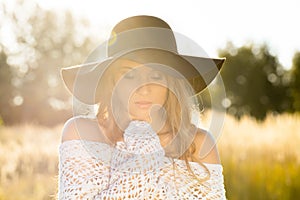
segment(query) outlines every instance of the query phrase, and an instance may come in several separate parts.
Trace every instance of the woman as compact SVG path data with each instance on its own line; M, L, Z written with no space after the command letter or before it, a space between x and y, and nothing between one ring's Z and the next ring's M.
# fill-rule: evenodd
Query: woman
M112 31L111 37L107 44L107 58L91 62L91 58L83 65L62 69L62 76L65 84L74 97L87 104L97 104L99 108L95 118L76 116L67 121L62 132L62 142L60 146L59 185L58 199L225 199L225 191L223 181L222 168L214 140L207 132L198 128L191 123L191 113L197 110L197 100L194 96L203 90L216 76L225 59L213 59L182 55L178 54L175 38L173 32L167 23L157 17L147 16L134 16L119 22ZM205 156L200 157L200 152L206 152ZM90 57L95 57L96 53L92 53Z

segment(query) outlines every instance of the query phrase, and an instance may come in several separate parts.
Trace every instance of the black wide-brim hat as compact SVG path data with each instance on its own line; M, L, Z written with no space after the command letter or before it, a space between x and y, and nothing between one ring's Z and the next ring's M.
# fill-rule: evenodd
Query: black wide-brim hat
M103 56L97 60L87 58L86 63L72 67L62 68L61 73L64 82L69 91L80 101L87 104L95 104L100 102L99 95L102 92L98 89L100 80L105 70L117 60L122 59L128 59L141 64L155 63L159 65L150 65L155 66L161 70L179 78L186 78L194 89L195 95L198 94L209 85L216 76L223 65L225 58L212 58L182 55L178 53L174 33L168 24L161 19L151 16L136 16L125 19L118 23L113 29L110 37L106 44L106 56L103 60ZM97 57L98 48L90 54L90 57Z

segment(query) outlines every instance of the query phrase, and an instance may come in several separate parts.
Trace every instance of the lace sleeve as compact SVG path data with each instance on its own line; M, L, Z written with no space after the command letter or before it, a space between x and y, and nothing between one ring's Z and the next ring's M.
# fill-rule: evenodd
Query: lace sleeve
M106 188L108 184L109 164L109 153L107 153L109 145L100 144L96 142L79 140L69 140L71 141L66 141L60 145L59 150L59 184L58 199L62 200L71 199L92 199L100 191Z
M124 132L124 141L117 142L117 143L112 153L111 170L111 176L109 182L109 188L98 194L97 199L168 199L172 190L164 184L159 184L160 170L164 165L164 160L169 160L164 157L165 153L161 145L157 135L148 123L140 121L132 121Z
M218 164L210 164L204 163L210 172L210 179L201 183L200 183L190 175L184 175L184 173L188 173L186 169L183 162L177 163L180 169L181 170L185 170L181 177L177 177L176 183L179 190L180 199L196 199L219 200L226 200L224 182L223 173L222 175L223 169L222 165ZM191 167L195 175L200 178L203 178L207 176L207 173L202 166L194 162L190 162Z
M210 178L207 182L210 187L210 190L208 194L207 195L207 199L213 199L213 200L217 199L226 200L225 192L223 172L223 168L222 165L218 164L206 164L210 172Z

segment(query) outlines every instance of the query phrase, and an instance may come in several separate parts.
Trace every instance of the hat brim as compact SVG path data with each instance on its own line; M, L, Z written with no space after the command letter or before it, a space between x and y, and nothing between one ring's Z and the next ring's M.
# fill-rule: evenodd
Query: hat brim
M225 60L225 58L211 58L191 56L177 54L173 52L161 49L151 48L144 48L142 49L138 49L124 53L114 57L107 58L106 60L97 62L90 63L64 68L61 69L61 75L67 89L80 101L87 104L95 104L100 102L99 95L96 93L101 92L97 89L101 78L106 69L116 61L120 59L128 59L142 64L153 63L158 63L158 66L168 66L166 67L160 67L161 70L168 69L168 67L180 74L189 81L195 91L195 95L198 94L210 84L216 76L222 67Z

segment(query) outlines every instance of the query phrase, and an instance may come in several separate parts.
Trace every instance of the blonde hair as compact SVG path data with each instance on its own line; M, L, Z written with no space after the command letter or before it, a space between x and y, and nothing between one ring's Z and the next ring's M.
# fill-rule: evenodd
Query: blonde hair
M198 106L198 102L196 97L192 97L195 92L187 80L166 76L168 85L168 92L167 99L164 106L167 116L166 122L171 128L171 132L173 140L170 147L171 151L166 152L166 156L173 158L173 166L176 171L174 158L178 158L184 160L188 171L201 183L209 179L210 175L208 168L194 155L196 151L196 144L194 140L195 135L199 132L198 128L191 123L191 114L193 110L197 110ZM97 116L100 124L106 127L112 128L112 132L119 130L112 114L111 105L111 100L113 89L115 85L115 81L114 78L118 69L118 65L111 65L104 73L100 80L100 88L101 92L99 98L100 99ZM199 178L194 174L189 162L189 159L200 164L207 171L207 176L203 178ZM114 141L114 136L110 134L110 141Z

